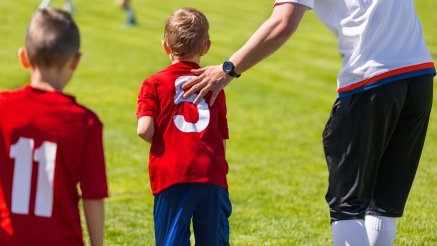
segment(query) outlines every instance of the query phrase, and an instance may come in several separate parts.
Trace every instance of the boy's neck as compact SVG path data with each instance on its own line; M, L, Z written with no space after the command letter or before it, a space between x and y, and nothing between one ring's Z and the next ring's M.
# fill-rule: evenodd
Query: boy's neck
M200 58L202 57L198 56L188 58L180 57L173 56L173 58L171 55L171 60L172 64L174 64L180 62L192 62L198 64L200 63Z
M31 81L30 85L35 88L46 91L60 91L62 92L65 86L70 79L71 75L66 74L62 69L54 68L31 68L30 75L31 73Z

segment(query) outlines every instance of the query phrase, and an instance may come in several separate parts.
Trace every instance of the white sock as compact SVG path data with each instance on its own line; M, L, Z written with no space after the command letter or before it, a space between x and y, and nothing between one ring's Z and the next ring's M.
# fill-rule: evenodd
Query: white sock
M395 238L396 232L396 218L390 217L367 215L365 218L365 224L369 240L371 246L391 246Z
M369 246L369 242L364 222L364 220L353 219L355 220L344 220L336 221L332 223L332 229L334 246Z

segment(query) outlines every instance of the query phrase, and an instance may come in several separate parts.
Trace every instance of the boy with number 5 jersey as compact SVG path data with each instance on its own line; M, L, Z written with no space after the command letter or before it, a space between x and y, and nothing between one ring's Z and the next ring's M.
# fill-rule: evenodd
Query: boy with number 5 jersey
M92 111L76 103L74 97L64 94L62 90L69 81L77 67L80 57L79 49L80 43L79 30L70 14L62 10L45 9L35 12L27 30L26 47L19 50L19 56L23 67L30 70L31 83L18 90L0 92L0 245L31 245L35 246L84 245L78 205L79 198L82 197L91 245L103 245L104 206L103 199L108 196L102 137L102 123Z
M149 172L152 192L155 196L154 212L156 245L190 245L190 224L192 219L196 245L229 245L229 225L228 218L231 213L231 204L228 196L226 175L228 171L228 165L225 158L225 139L228 139L225 98L224 92L221 91L214 106L209 106L208 96L198 104L193 104L194 96L184 99L181 86L194 76L189 70L199 68L200 57L208 51L210 44L208 31L209 25L205 16L197 10L190 8L182 8L172 13L166 22L163 43L164 50L171 60L171 65L146 79L142 84L138 97L137 117L138 121L137 134L151 144L149 163Z

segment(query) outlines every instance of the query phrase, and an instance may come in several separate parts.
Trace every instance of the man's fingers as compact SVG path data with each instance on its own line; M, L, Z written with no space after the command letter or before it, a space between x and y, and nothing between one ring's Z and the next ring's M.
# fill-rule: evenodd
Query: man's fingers
M185 90L193 87L193 85L198 84L201 80L201 78L199 77L194 77L194 78L187 82L182 85L182 89Z
M193 102L193 103L197 105L202 99L201 95L200 94L198 95L197 96Z
M204 76L201 76L204 72L206 70L206 66L205 68L193 69L190 71L196 75L200 75L194 78L182 85L182 89L185 90L192 87L193 85L197 84L202 81L202 80Z
M201 82L197 82L199 83L195 84L190 88L186 91L184 92L183 97L183 98L187 98L191 96L193 94L198 93L199 90L203 88L206 88L205 83Z
M209 66L197 69L192 69L191 72L198 76L194 78L182 85L182 89L184 90L183 98L187 98L193 95L193 94L197 94L195 99L192 103L198 104L201 100L209 91L213 91L213 97L210 103L212 106L220 90L216 91L215 87L217 87L215 84L223 78L220 72L222 71L220 66Z
M197 105L209 91L210 90L209 88L211 87L207 86L205 87L201 90L200 90L198 94L193 102L193 103Z
M184 91L183 98L187 98L189 97L196 92L197 88L194 86L192 87L186 91L185 92Z
M220 91L221 90L214 90L212 95L210 101L209 105L212 106L216 99Z
M200 75L204 73L206 71L207 67L202 67L204 68L195 69L193 69L190 71L196 75Z

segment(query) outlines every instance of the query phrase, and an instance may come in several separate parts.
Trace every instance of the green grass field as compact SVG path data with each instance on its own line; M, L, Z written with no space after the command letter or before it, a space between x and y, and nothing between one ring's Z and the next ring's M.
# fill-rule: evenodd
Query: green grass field
M234 81L226 89L228 104L228 116L231 138L228 143L229 181L233 212L231 219L231 245L328 245L332 243L328 209L323 197L327 188L327 172L321 141L321 134L336 95L336 75L341 63L334 38L312 13L308 13L297 33L281 50ZM165 18L175 9L184 6L194 7L204 12L210 21L210 35L213 43L209 54L202 59L202 65L221 63L240 47L255 30L270 14L273 1L258 0L246 1L212 1L194 0L176 1L164 0L156 1L134 0L133 5L139 20L139 26L129 28L124 25L125 15L111 0L73 1L77 10L75 16L81 30L83 55L79 69L65 92L77 95L78 101L96 111L105 124L105 144L111 195L106 204L105 240L107 245L153 245L153 197L150 190L147 169L148 146L136 136L136 95L143 79L170 63L160 46ZM431 117L429 132L418 172L403 218L399 219L396 245L437 245L437 114L435 109ZM29 82L29 74L20 68L16 54L19 47L23 46L26 27L32 13L39 4L39 0L1 0L0 5L0 89L13 89ZM432 0L415 0L433 57L437 59L437 4ZM54 6L62 6L63 1L54 1Z

